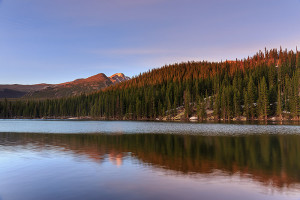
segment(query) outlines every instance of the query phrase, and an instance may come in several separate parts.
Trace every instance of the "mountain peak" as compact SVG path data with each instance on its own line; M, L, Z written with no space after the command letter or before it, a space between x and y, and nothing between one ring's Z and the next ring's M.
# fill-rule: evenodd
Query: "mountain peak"
M125 77L126 76L122 73L116 73L111 76L109 77L111 78L117 76L121 77Z
M108 78L104 73L101 73L97 74L93 76L89 77L84 80L88 81L104 81L108 79Z
M130 78L126 76L122 73L117 73L113 74L113 75L109 77L112 82L115 83L119 83L130 79Z

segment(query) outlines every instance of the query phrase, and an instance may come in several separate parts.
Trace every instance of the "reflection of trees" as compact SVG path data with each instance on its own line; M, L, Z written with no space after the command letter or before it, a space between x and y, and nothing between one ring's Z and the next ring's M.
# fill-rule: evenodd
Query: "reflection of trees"
M122 164L122 157L129 152L142 162L183 173L209 173L216 169L229 173L234 173L239 172L243 175L250 175L255 179L266 184L272 184L278 187L300 182L300 136L294 135L275 135L229 136L207 136L160 134L95 135L88 134L84 135L36 134L22 134L4 133L0 135L0 144L18 145L33 144L38 147L44 148L50 145L50 147L73 152L77 154L84 154L95 160L99 161L108 156L111 160L117 164Z

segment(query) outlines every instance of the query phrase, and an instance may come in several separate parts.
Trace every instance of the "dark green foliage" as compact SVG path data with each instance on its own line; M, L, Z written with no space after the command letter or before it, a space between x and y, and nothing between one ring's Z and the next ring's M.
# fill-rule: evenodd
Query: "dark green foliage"
M202 97L200 97L198 101L198 110L197 108L198 112L198 117L200 120L204 120L206 117L206 112L207 102L207 98L205 99Z
M278 87L277 102L277 108L276 113L279 118L282 119L282 104L281 101L282 103L281 96L281 89L279 85Z
M265 77L263 77L259 84L259 88L258 89L259 93L259 97L257 102L258 106L258 113L259 118L267 120L267 118L269 110L269 104L268 95L267 86L266 82Z
M184 99L185 111L185 115L187 119L191 113L191 104L190 106L191 99L191 95L189 90L186 90L184 94Z

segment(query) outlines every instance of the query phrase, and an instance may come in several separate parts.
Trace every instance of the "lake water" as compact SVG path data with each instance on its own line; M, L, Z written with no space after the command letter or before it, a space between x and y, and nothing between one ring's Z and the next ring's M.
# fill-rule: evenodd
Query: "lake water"
M270 199L295 200L300 199L300 126L216 124L144 122L90 121L42 120L0 120L0 200L95 199L191 199L218 200L260 200Z

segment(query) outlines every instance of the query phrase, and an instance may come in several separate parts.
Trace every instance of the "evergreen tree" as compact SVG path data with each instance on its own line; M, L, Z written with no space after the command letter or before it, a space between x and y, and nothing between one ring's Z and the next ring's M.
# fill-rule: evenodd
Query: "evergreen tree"
M234 102L234 116L238 118L239 116L240 118L241 112L240 107L241 103L240 100L241 102L240 97L240 93L237 89L234 93L233 104Z
M266 81L264 76L260 82L259 87L259 94L258 105L258 109L259 117L263 119L267 120L269 108L268 93Z
M220 117L220 96L218 92L217 93L215 96L214 105L214 113L213 111L214 115L214 117L217 121Z
M198 116L199 120L203 121L206 117L206 100L203 100L205 99L201 97L199 98L198 107Z
M244 91L244 114L247 119L249 119L250 115L249 102L248 93L245 89Z
M189 118L190 112L191 114L191 109L190 105L191 99L190 91L188 90L187 89L184 93L184 97L185 113L185 117L188 118Z
M280 120L282 120L282 110L281 95L281 90L280 85L278 85L278 89L277 100L277 104L276 113Z
M255 107L256 91L256 87L252 78L252 76L250 76L250 77L247 88L247 97L249 110L252 121L253 120L255 116Z
M296 67L299 68L300 68L300 52L297 52L296 61Z

